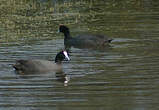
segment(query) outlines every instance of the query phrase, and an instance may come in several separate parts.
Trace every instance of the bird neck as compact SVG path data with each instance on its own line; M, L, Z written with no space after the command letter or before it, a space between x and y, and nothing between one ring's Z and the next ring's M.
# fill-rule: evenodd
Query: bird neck
M68 39L72 38L69 31L66 31L64 34L65 38L63 39Z
M57 57L59 57L59 54L57 54L55 58L55 63L57 64L61 64L61 60Z

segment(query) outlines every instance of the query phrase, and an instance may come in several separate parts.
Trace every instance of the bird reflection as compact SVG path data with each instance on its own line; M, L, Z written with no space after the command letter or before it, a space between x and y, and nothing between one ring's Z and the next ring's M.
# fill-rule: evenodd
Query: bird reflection
M64 86L68 86L68 84L70 80L70 76L69 76L62 71L58 72L54 73L56 72L52 73L53 72L45 73L42 74L42 73L37 74L39 73L31 74L19 74L19 71L18 74L15 70L15 72L18 78L29 79L33 79L34 78L35 79L40 78L38 79L46 77L47 80L47 76L50 80L50 78L55 79L57 79L55 80L64 84Z
M57 74L56 72L56 77L59 82L63 82L65 87L66 85L67 87L69 80L70 82L70 77L62 72L58 72Z

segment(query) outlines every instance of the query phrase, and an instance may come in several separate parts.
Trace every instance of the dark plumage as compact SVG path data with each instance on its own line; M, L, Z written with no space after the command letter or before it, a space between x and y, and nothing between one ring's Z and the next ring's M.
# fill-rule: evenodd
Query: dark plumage
M105 46L111 42L113 40L111 39L110 39L103 35L99 35L87 34L79 35L76 37L71 37L70 33L69 28L63 25L60 25L59 30L60 33L61 31L64 35L64 44L67 45L77 47L101 47Z
M36 59L30 60L32 59L28 60L18 60L17 59L16 64L13 65L13 66L15 69L17 73L26 74L35 73L50 72L57 72L62 71L62 66L61 62L65 59L70 60L66 51L62 51L58 53L55 58L55 63L51 62L53 61L41 60Z

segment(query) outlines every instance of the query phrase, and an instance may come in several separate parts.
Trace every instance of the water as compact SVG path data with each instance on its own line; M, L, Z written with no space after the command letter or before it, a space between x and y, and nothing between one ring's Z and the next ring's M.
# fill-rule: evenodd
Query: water
M47 1L43 0L39 1L25 1L21 2L17 0L2 1L4 3L0 5L1 10L0 23L1 24L0 29L0 108L3 110L50 110L58 109L71 110L95 110L99 109L104 110L112 110L116 109L125 110L158 110L159 82L159 67L158 69L159 61L159 46L158 15L159 10L157 1L129 1L125 2L117 1L100 1L96 0L88 1L77 1L75 2L70 0L60 1ZM96 33L102 33L114 39L114 40L109 48L105 50L91 49L85 49L71 48L71 61L63 63L63 73L58 74L52 73L25 75L20 75L15 73L12 64L14 64L16 59L29 59L33 58L38 59L54 60L56 53L63 48L63 34L56 33L59 25L60 24L64 24L70 27L71 33L74 36L78 34L87 32ZM64 85L65 78L69 79L68 83Z

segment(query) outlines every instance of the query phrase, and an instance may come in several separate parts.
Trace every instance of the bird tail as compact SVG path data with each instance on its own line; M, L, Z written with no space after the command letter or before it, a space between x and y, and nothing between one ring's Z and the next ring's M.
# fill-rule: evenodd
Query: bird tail
M108 43L111 43L113 39L108 39Z
M14 69L15 68L17 70L23 69L22 68L26 61L24 60L17 60L15 64L12 65Z

